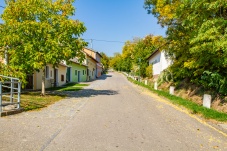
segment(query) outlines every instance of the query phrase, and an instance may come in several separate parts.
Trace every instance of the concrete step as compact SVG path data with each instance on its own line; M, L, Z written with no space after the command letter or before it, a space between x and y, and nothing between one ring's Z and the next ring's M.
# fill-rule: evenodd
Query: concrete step
M18 108L20 109L16 109L6 110L0 113L0 117L5 116L16 114L23 112L23 108Z

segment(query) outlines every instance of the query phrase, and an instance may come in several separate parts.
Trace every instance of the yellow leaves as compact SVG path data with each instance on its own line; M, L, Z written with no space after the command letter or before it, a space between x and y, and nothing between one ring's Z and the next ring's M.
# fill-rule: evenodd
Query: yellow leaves
M190 69L192 69L196 67L196 61L194 60L189 60L185 62L184 63L184 67Z
M180 4L183 2L180 0L154 0L156 1L150 0L146 0L145 3L145 9L150 8L149 5L153 5L152 9L152 13L158 18L159 23L163 26L168 25L170 22L171 21L176 18L176 13L179 8L180 8Z
M170 20L171 18L172 20L176 11L176 9L179 5L179 2L175 1L177 2L172 2L166 3L166 0L157 0L157 6L156 4L157 10L157 11L160 15L161 18L165 18Z

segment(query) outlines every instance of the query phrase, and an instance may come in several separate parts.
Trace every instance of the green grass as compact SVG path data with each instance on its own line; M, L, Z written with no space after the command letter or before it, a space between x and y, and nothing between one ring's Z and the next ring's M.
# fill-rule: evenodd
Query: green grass
M206 108L193 102L182 98L177 96L172 95L165 91L157 90L155 90L149 86L134 80L130 78L128 78L128 80L136 84L144 87L154 92L160 96L162 96L166 98L172 102L173 104L177 104L178 105L183 106L191 111L191 113L195 114L199 114L203 116L204 118L209 119L213 119L219 121L227 121L227 114L222 112L221 112L211 109Z
M61 95L46 94L45 96L41 96L40 93L41 92L28 92L24 94L21 94L21 106L25 111L36 110L46 107L49 105L50 105L65 98L67 96Z
M54 91L52 90L61 91L78 91L82 89L83 89L84 86L88 86L88 84L80 84L70 83L63 86L59 87L54 87L46 89L48 91Z
M50 105L65 98L67 96L63 95L55 94L50 94L47 92L45 96L41 96L40 93L41 92L26 92L28 93L23 93L21 96L21 106L25 111L36 110L46 107L49 105ZM88 84L80 84L70 83L68 84L67 84L62 87L56 87L45 89L48 91L78 91L82 89L83 89L84 86L88 86Z

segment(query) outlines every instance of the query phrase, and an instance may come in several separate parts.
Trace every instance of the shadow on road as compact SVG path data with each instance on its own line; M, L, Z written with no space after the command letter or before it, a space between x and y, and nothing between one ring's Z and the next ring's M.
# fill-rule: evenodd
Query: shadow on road
M78 98L85 97L91 97L101 95L106 95L106 96L110 95L114 95L118 94L118 92L113 90L102 90L86 89L82 89L84 90L76 91L63 91L61 92L57 91L53 92L54 94L67 95L69 97L74 97Z
M96 79L97 80L104 80L108 78L112 77L112 75L108 75L104 74L103 75Z

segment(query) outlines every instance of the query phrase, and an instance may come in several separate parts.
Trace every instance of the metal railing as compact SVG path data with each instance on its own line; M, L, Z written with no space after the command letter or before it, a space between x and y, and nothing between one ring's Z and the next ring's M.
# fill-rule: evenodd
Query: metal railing
M1 78L0 85L0 113L3 112L4 112L4 107L11 105L14 105L14 108L11 109L20 109L20 103L21 87L21 83L19 79L17 78L10 77L6 76L0 75L0 80Z

